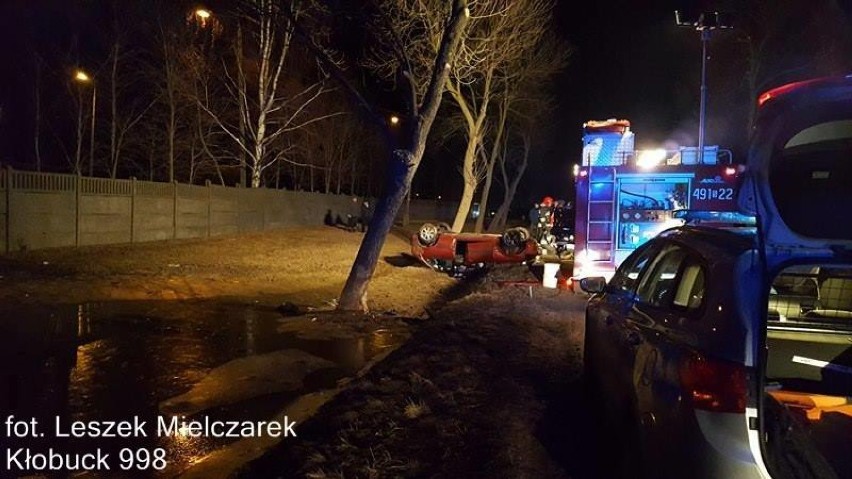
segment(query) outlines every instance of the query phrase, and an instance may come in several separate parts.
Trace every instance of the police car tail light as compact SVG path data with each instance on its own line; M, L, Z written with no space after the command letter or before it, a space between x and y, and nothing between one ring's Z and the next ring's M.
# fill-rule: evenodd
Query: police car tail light
M682 386L685 394L695 409L717 412L745 413L747 387L745 367L741 364L709 358L697 354L687 355L681 364L679 372Z

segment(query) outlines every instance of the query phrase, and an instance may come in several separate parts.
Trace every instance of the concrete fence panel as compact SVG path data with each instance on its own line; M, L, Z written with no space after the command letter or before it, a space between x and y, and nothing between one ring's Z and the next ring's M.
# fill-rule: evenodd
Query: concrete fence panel
M73 175L59 175L28 172L10 172L7 195L7 249L12 250L23 250L62 246L74 246L77 242L76 234L77 214L76 188L77 177Z
M260 189L243 189L240 193L238 225L239 232L249 232L260 231L264 229L264 200L265 198L264 191Z
M207 187L194 185L174 184L177 189L175 198L176 202L175 210L176 214L175 222L176 234L176 238L195 238L208 236L209 192Z
M323 224L325 216L329 213L334 220L339 216L344 223L349 215L359 217L363 199L346 195L336 195L306 192L283 191L281 199L277 204L281 206L281 222L288 225L309 226L318 226Z
M234 234L239 232L239 219L240 209L239 200L241 189L230 188L221 186L210 186L210 235L213 236L227 234Z
M74 192L40 192L12 190L9 195L9 211L7 227L8 231L9 245L10 250L26 250L65 246L73 246L77 245L76 232L76 204Z
M288 226L285 220L285 197L282 191L276 190L269 190L265 201L264 210L264 217L263 221L267 229L280 229Z
M174 184L142 181L136 181L133 199L133 242L139 242L170 239L175 237L174 224Z
M425 199L411 199L409 206L409 215L412 222L435 221L451 223L453 221L458 205L457 203ZM398 214L398 218L401 219L405 209L405 203Z
M23 172L0 168L0 252L63 246L108 244L186 238L195 238L290 227L321 226L327 215L345 222L349 216L357 217L363 214L363 198L350 196L285 190L236 188L208 184L204 186L131 180L115 180L71 175ZM426 200L412 200L411 205L411 218L450 221L455 211L455 205ZM369 199L371 212L375 209L375 200Z
M132 182L128 180L113 180L97 178L80 178L79 212L78 225L78 245L87 245L127 243L132 242Z

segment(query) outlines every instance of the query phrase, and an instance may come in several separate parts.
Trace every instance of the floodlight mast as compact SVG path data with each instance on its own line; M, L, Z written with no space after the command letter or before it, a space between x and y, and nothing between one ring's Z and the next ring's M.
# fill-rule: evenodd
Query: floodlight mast
M703 163L706 121L706 110L707 94L706 75L708 55L707 51L712 32L717 29L729 29L733 26L723 22L723 19L719 12L709 12L701 13L696 21L691 22L683 20L679 11L675 10L675 17L676 25L680 27L692 28L699 32L702 45L702 61L700 95L699 129L697 159L699 163Z

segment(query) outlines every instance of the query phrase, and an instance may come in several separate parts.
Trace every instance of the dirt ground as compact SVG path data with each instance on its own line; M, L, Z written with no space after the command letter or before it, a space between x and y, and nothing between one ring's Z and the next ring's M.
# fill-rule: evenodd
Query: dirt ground
M298 426L299 436L284 441L253 462L242 466L240 476L250 478L295 477L325 478L434 477L484 477L541 478L590 477L589 436L583 417L578 382L581 360L583 298L564 291L543 289L524 266L496 268L483 277L461 282L413 264L401 255L409 249L403 231L389 237L369 292L369 304L375 313L358 318L329 311L343 284L362 235L331 228L315 228L196 240L169 241L145 244L36 251L0 256L0 309L19 302L47 304L134 300L237 299L237 303L252 299L273 305L288 301L300 305L300 311L282 323L307 339L327 338L342 328L356 335L379 328L410 339L384 359L349 381L312 417Z
M287 441L243 470L241 477L377 478L386 477L492 477L537 478L592 477L588 427L584 424L579 383L583 326L583 298L563 291L527 286L499 286L495 278L520 277L517 268L512 274L498 271L474 284L467 295L446 305L414 332L414 337L321 409L315 417L300 426L299 439Z
M154 242L141 244L74 248L60 248L0 255L0 303L28 301L56 303L74 303L123 300L211 299L221 297L258 298L280 302L289 301L302 306L327 307L339 295L363 235L329 227L283 230L213 238ZM453 280L407 261L399 255L410 250L403 231L388 236L382 256L369 290L368 305L378 311L393 310L401 314L419 316L441 290L453 284Z

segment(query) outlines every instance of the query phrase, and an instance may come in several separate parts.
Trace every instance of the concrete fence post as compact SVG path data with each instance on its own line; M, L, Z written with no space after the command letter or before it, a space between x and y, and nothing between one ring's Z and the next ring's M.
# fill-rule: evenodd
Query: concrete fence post
M130 243L135 243L135 228L136 204L137 180L135 176L131 176L131 193L130 216Z
M173 192L173 239L177 239L178 221L178 194L177 190L178 188L178 184L177 180L172 182Z
M79 247L81 238L81 211L82 181L82 177L80 172L77 172L75 183L75 246Z
M208 178L205 182L207 193L207 238L211 237L212 223L212 210L213 212L212 203L212 189L211 182Z

